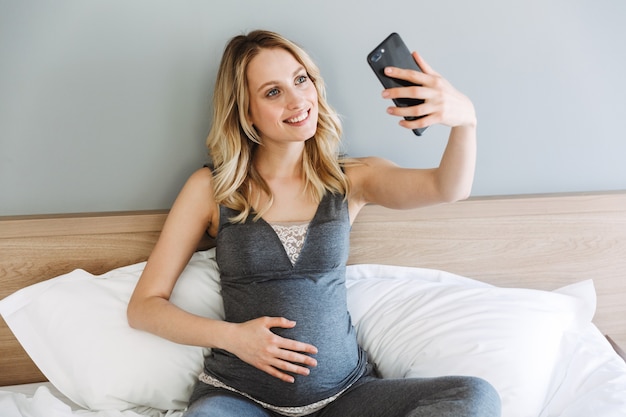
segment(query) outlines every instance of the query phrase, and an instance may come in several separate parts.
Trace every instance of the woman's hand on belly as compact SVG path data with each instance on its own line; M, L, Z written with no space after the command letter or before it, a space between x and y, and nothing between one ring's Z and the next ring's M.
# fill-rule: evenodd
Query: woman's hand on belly
M243 361L283 381L293 383L295 378L285 372L307 376L309 373L309 367L317 366L317 361L309 355L317 353L317 348L313 345L282 337L272 332L270 328L295 328L296 322L280 317L262 317L245 322L233 324L232 328L223 341L224 345L219 347L230 352Z

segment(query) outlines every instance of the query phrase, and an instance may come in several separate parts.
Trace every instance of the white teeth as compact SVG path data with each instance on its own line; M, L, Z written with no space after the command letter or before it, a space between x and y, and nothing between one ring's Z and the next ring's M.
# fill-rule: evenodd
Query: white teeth
M298 116L290 119L286 119L287 123L297 123L302 121L306 119L308 115L308 112L305 112Z

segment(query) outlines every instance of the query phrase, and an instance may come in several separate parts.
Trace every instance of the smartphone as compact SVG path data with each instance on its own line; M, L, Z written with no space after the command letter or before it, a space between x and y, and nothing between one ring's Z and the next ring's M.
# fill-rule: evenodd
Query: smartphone
M405 69L413 69L421 72L421 69L415 61L409 50L399 35L396 32L392 33L367 55L367 61L379 80L385 88L401 87L415 85L407 81L389 77L384 74L384 68L388 66L392 66ZM407 107L421 104L425 100L406 98L393 99L394 104L399 107ZM415 135L420 136L428 128L412 129ZM424 116L418 117L405 117L406 120L415 120Z

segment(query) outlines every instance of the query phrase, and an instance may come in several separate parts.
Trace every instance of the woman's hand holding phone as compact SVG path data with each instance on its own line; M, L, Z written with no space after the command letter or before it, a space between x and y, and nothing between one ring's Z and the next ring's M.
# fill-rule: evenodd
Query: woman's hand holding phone
M405 69L391 66L385 67L384 74L388 77L406 81L414 85L386 88L382 94L384 98L393 99L421 99L423 103L413 106L390 106L387 110L389 114L405 118L400 121L400 125L409 129L421 129L434 124L442 124L450 127L461 126L472 127L476 125L476 116L474 107L469 98L454 88L450 83L434 70L430 66L417 52L413 52L412 56L422 71L418 71L411 69Z
M403 127L410 128L417 136L421 135L428 126L438 123L453 127L458 126L475 126L476 120L474 108L470 100L458 91L440 75L436 72L415 52L411 53L400 36L394 31L367 55L368 63L385 89L383 97L392 99L396 107L389 108L388 113L405 118L400 123Z

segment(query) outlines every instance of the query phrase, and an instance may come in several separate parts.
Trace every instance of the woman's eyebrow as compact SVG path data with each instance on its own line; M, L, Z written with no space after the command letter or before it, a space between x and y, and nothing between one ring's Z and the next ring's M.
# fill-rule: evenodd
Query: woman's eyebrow
M279 81L268 81L264 83L256 90L259 91L260 91L271 85L281 84L280 83ZM295 70L292 76L293 77L294 77L305 69L303 66L299 66L296 71Z

